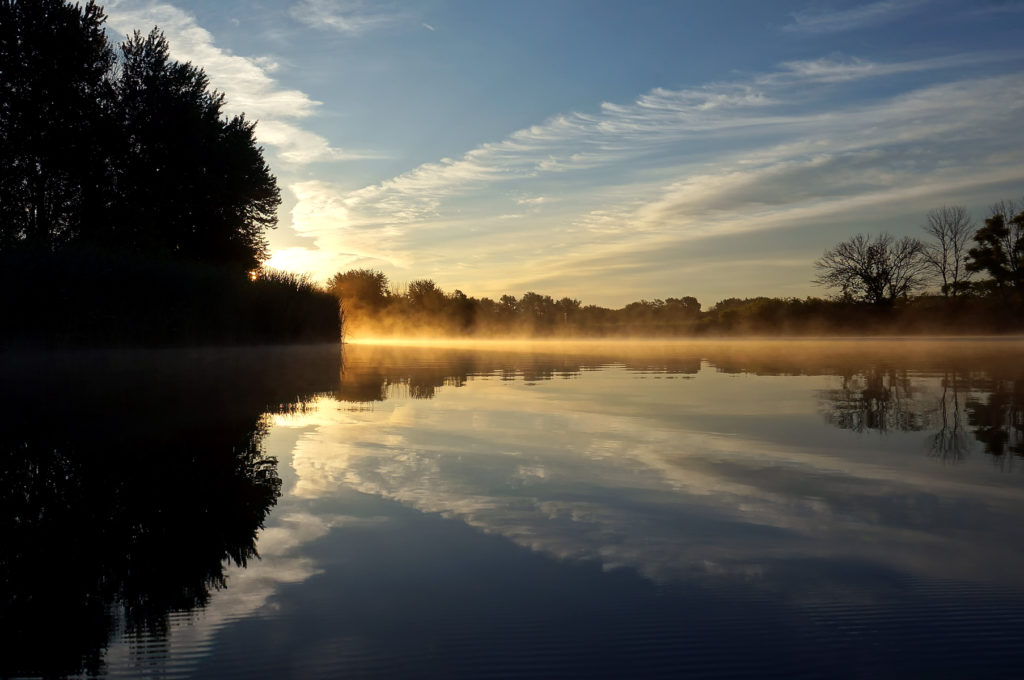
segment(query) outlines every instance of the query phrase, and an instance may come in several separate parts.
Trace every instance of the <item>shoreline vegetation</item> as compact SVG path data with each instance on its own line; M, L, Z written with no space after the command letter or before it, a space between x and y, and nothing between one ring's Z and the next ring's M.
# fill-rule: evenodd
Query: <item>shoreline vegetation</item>
M24 294L6 296L0 303L0 318L5 319L0 348L240 345L339 342L340 323L337 299L303 276L264 269L253 276L199 262L123 254L107 250L78 250L53 253L25 252L0 256L0 286L7 291L24 290Z
M0 347L78 347L142 345L195 345L339 342L341 331L337 300L305 276L262 269L268 256L266 232L276 226L280 192L254 136L255 122L224 114L224 94L212 90L202 68L170 59L168 42L158 28L146 35L137 32L115 47L107 39L103 9L91 1L82 6L61 0L0 1L0 277L5 294L0 300Z
M581 304L574 299L569 306L537 293L530 293L504 305L487 299L455 297L456 305L444 305L435 310L421 312L402 310L409 302L399 297L380 310L367 310L350 298L342 298L345 341L451 340L614 339L674 339L726 337L865 337L943 336L960 337L1020 335L1024 329L1024 323L1019 314L992 300L962 299L951 301L939 296L922 296L879 309L856 303L812 297L802 299L761 297L723 300L707 310L682 312L673 308L668 300L641 300L617 309Z
M813 264L818 273L813 282L837 292L833 297L780 298L766 297L724 299L705 311L694 296L636 301L616 309L530 292L518 297L506 294L497 299L470 297L458 289L448 294L429 278L395 287L380 270L358 269L337 274L328 281L328 290L338 298L344 315L346 335L353 338L523 338L682 338L749 335L766 336L880 336L936 335L963 336L1019 334L1024 328L1024 202L1002 201L993 206L982 227L976 226L963 206L946 206L930 211L924 228L928 240L882 234L874 237L860 234L828 250Z

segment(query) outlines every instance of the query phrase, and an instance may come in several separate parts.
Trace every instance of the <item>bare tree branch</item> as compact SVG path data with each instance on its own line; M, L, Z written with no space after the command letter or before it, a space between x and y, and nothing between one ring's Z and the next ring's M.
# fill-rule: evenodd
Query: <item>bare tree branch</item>
M906 237L898 239L888 234L881 234L873 239L865 234L860 234L826 251L814 265L820 274L813 280L816 284L839 289L843 298L879 305L890 304L899 298L907 296L924 285L928 265L923 256L923 244L917 239Z
M943 206L932 210L927 215L927 222L923 229L935 240L925 245L922 254L933 275L940 280L942 294L948 297L954 297L961 293L966 283L974 273L965 268L964 263L968 244L975 231L974 223L964 206Z

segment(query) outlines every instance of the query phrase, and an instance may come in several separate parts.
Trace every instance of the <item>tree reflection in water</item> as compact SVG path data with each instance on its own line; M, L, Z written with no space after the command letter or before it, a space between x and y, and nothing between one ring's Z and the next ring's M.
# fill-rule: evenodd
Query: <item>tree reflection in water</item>
M418 399L431 399L441 387L462 387L471 377L492 376L508 381L521 380L528 383L548 380L576 378L584 371L598 370L612 364L621 364L631 371L694 375L701 369L700 355L676 356L636 357L608 350L581 354L568 345L568 349L533 352L509 350L437 349L428 347L374 346L346 346L339 389L334 396L340 401L362 403L382 401L397 395ZM350 359L354 353L358 360Z
M942 371L936 385L933 374L915 375L883 365L870 365L845 372L837 389L822 391L821 396L826 420L836 427L856 431L931 431L926 444L930 455L948 462L962 461L972 447L971 436L1001 467L1012 467L1013 457L1024 457L1024 371L999 366L949 367Z
M964 426L965 400L971 388L970 377L947 371L941 381L942 391L938 401L939 426L929 441L929 452L932 456L948 462L958 462L963 460L971 445L969 435Z
M441 387L458 387L474 376L497 376L505 380L520 379L529 382L572 377L613 364L637 372L691 375L700 372L704 360L720 373L767 375L836 375L839 386L819 393L825 420L834 427L857 432L926 432L928 454L948 462L961 461L972 447L972 439L1004 465L1010 465L1008 454L1024 457L1024 371L1008 368L1007 356L1020 357L1020 345L983 344L959 349L955 343L914 345L882 341L869 344L841 341L810 344L798 352L791 343L697 343L667 352L659 344L647 349L624 345L556 346L543 352L505 350L439 349L426 347L363 346L347 351L336 398L341 402L370 403L399 395L414 398L432 398ZM347 360L351 352L359 360Z
M148 639L166 632L169 614L204 606L212 590L224 587L227 564L244 565L256 556L256 535L281 492L276 460L262 451L266 413L291 409L318 392L334 392L338 373L337 346L299 350L156 351L114 354L100 353L0 357L4 386L0 401L0 479L5 493L0 497L0 580L4 593L0 613L0 633L5 651L0 666L1 676L53 676L101 671L103 650L116 632Z
M985 452L1001 458L1011 456L1024 457L1024 375L1019 367L1017 376L1003 379L985 378L983 385L987 393L983 398L977 397L968 400L966 404L968 419L977 440L983 444Z
M868 367L859 372L844 372L841 376L841 385L838 389L826 392L823 396L830 403L827 418L829 422L839 428L862 432L866 430L887 431L891 430L914 431L924 429L925 415L914 407L915 401L914 387L906 370L898 370L888 366L880 365Z

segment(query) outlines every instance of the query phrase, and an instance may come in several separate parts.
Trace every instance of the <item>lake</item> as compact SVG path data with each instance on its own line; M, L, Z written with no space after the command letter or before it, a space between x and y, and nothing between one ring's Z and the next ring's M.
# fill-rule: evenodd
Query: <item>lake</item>
M1024 674L1024 339L971 340L809 340L524 344L313 347L2 355L2 584L0 676L213 678L754 677L998 677Z

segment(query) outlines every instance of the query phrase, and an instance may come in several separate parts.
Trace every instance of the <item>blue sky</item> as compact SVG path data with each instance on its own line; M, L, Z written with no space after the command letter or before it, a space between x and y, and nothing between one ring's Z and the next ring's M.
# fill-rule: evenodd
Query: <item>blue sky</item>
M228 109L260 121L256 131L284 195L269 265L326 277L358 266L383 270L398 285L423 277L476 296L535 291L616 307L632 300L694 295L706 306L726 297L823 295L812 283L814 261L825 248L858 232L918 235L928 208L962 203L980 220L994 200L1024 197L1024 0L735 1L615 2L555 0L506 2L426 0L417 3L326 0L175 2L107 0L108 27L116 37L157 25L167 34L174 57L201 65L228 99Z

